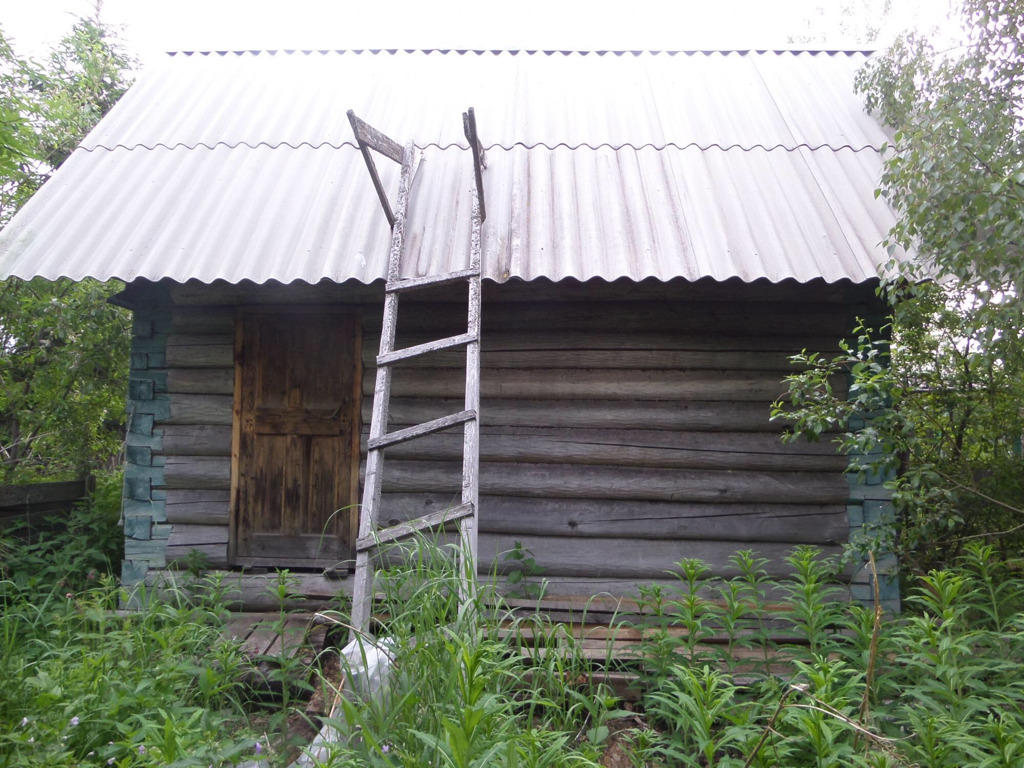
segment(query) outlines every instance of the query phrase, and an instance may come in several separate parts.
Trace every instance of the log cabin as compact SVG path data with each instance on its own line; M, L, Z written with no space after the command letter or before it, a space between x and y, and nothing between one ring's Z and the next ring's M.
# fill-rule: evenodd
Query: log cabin
M411 278L462 269L468 262L473 165L459 115L473 105L485 151L480 438L480 572L502 574L523 564L509 553L529 551L533 564L525 580L543 581L552 601L636 596L638 585L669 582L680 558L702 557L716 575L728 575L733 552L754 549L773 579L787 576L786 554L803 543L837 555L855 528L888 513L887 493L880 483L845 473L849 460L828 443L781 443L783 425L768 418L796 352L834 351L859 318L878 318L887 310L876 294L893 212L876 196L886 132L865 112L852 84L864 52L247 51L178 53L142 77L0 235L0 276L124 280L116 301L134 316L124 494L124 584L156 583L168 569L188 564L226 573L241 609L260 610L276 570L288 568L308 601L327 601L350 586L391 231L345 117L350 108L421 157L410 200L402 275ZM381 518L393 523L446 509L458 501L462 438L457 429L388 449ZM444 350L396 369L390 414L393 429L456 411L464 395L463 358ZM404 304L397 335L402 346L465 330L466 289L438 288ZM867 569L851 565L842 578L853 599L872 595ZM394 191L399 169L382 164L381 185ZM881 588L887 607L896 606L895 580L887 576Z

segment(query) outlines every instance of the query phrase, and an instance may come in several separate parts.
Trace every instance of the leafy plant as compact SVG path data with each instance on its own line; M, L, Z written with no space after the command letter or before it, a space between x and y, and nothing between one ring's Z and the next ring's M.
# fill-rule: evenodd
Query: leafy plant
M543 573L545 569L537 564L532 552L523 546L521 541L515 540L512 549L503 553L502 558L505 564L507 592L510 597L516 596L528 599L539 599L543 595L544 585L532 580Z

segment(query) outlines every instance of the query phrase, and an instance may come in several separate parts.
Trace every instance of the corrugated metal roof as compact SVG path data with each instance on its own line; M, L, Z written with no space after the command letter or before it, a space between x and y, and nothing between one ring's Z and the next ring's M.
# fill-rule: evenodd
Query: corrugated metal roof
M383 278L390 234L344 117L349 107L398 141L413 139L425 155L415 183L405 263L409 275L457 269L467 261L472 164L461 131L461 111L472 104L488 151L484 268L488 278L700 278L869 280L885 257L878 245L894 219L890 210L872 195L880 173L883 132L862 110L850 84L864 54L757 53L709 54L344 53L176 54L164 68L144 76L0 235L0 274L19 276L279 281L372 280ZM389 189L397 185L397 166L382 158L378 164Z
M418 146L465 146L460 113L470 104L476 109L481 137L486 146L655 146L786 147L877 148L886 136L864 111L852 88L854 73L866 59L865 53L755 53L638 54L378 52L176 54L167 65L140 80L111 115L83 143L84 148L241 145L354 145L345 112L351 109L400 142L412 141Z

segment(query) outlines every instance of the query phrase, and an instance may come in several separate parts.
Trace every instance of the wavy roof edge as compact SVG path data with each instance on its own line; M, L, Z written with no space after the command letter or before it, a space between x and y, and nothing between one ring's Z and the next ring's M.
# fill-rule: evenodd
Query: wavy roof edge
M728 49L607 49L589 50L567 49L501 49L449 48L369 48L347 49L318 48L238 49L233 48L166 51L167 56L206 56L251 55L256 56L332 54L371 55L421 54L428 55L495 55L506 54L512 56L522 55L567 56L627 56L660 55L671 56L697 56L766 54L819 55L856 55L871 56L877 52L873 49L831 49L769 46Z
M845 144L841 145L800 143L787 146L781 143L770 145L761 144L745 145L734 143L726 145L712 143L704 145L694 142L679 144L675 142L634 144L627 143L619 144L604 143L592 145L587 143L571 144L564 142L551 145L541 142L531 143L515 142L508 145L497 143L483 145L484 151L522 149L555 151L561 149L573 151L609 149L616 152L626 150L636 151L693 150L704 152L715 150L728 153L734 151L746 153L760 151L771 153L777 151L791 153L803 150L814 152L879 152L882 148L869 144L857 145ZM150 145L145 143L83 146L78 149L85 152L108 151L165 151L206 149L212 151L219 148L230 149L246 148L252 150L260 148L277 149L287 148L297 150L301 148L318 149L358 148L354 139L335 143L326 141L317 143L305 141L294 144L284 141L273 143L266 141L252 143L241 141L232 143L221 141L211 144L204 142L167 144L161 141ZM421 144L414 143L413 147L418 150L435 149L442 151L456 150L469 151L466 144L429 142Z
M638 278L593 276L585 278L570 276L555 278L545 275L538 275L530 278L514 275L500 280L484 274L481 279L485 284L501 287L524 285L605 287L620 285L640 286L656 284L660 286L712 284L720 285L773 286L789 287L821 285L833 288L852 288L878 285L885 276L879 275L860 280L849 277L830 279L820 276L803 279L791 276L775 279L763 276L749 278L738 275L721 278L703 276L692 279L680 276L666 278L650 275ZM257 286L302 288L359 286L363 288L378 288L383 292L387 280L378 277L366 282L352 277L339 282L325 277L313 282L299 277L288 281L272 278L258 282L250 278L241 278L234 281L222 278L208 280L192 277L183 280L167 277L150 277L138 275L129 278L113 275L102 277L90 274L79 277L64 275L36 278L48 281L89 279L104 284L116 281L122 283L126 289L134 285L165 283L182 286L187 285L251 287ZM12 277L17 281L24 278Z

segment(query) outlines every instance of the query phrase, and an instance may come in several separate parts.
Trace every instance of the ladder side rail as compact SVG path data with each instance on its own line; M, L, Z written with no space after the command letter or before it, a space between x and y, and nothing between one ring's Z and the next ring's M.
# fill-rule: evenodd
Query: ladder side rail
M399 275L412 180L415 170L415 149L409 144L404 152L388 266L388 282L397 280ZM383 449L368 449L358 539L371 536L376 527L382 487L384 458ZM373 566L369 551L357 552L355 579L353 590L352 622L354 627L364 633L368 631L373 599ZM392 366L377 366L370 432L370 440L380 439L386 432L388 425ZM397 327L398 293L386 293L379 351L383 357L393 351Z
M471 506L474 511L473 515L463 518L460 525L467 562L461 564L463 583L460 605L464 606L475 597L478 563L479 476L480 357L481 297L482 210L480 204L480 195L476 194L473 199L471 242L471 266L477 273L469 282L469 295L467 320L468 330L476 339L466 346L465 410L475 412L478 416L464 424L462 504Z

